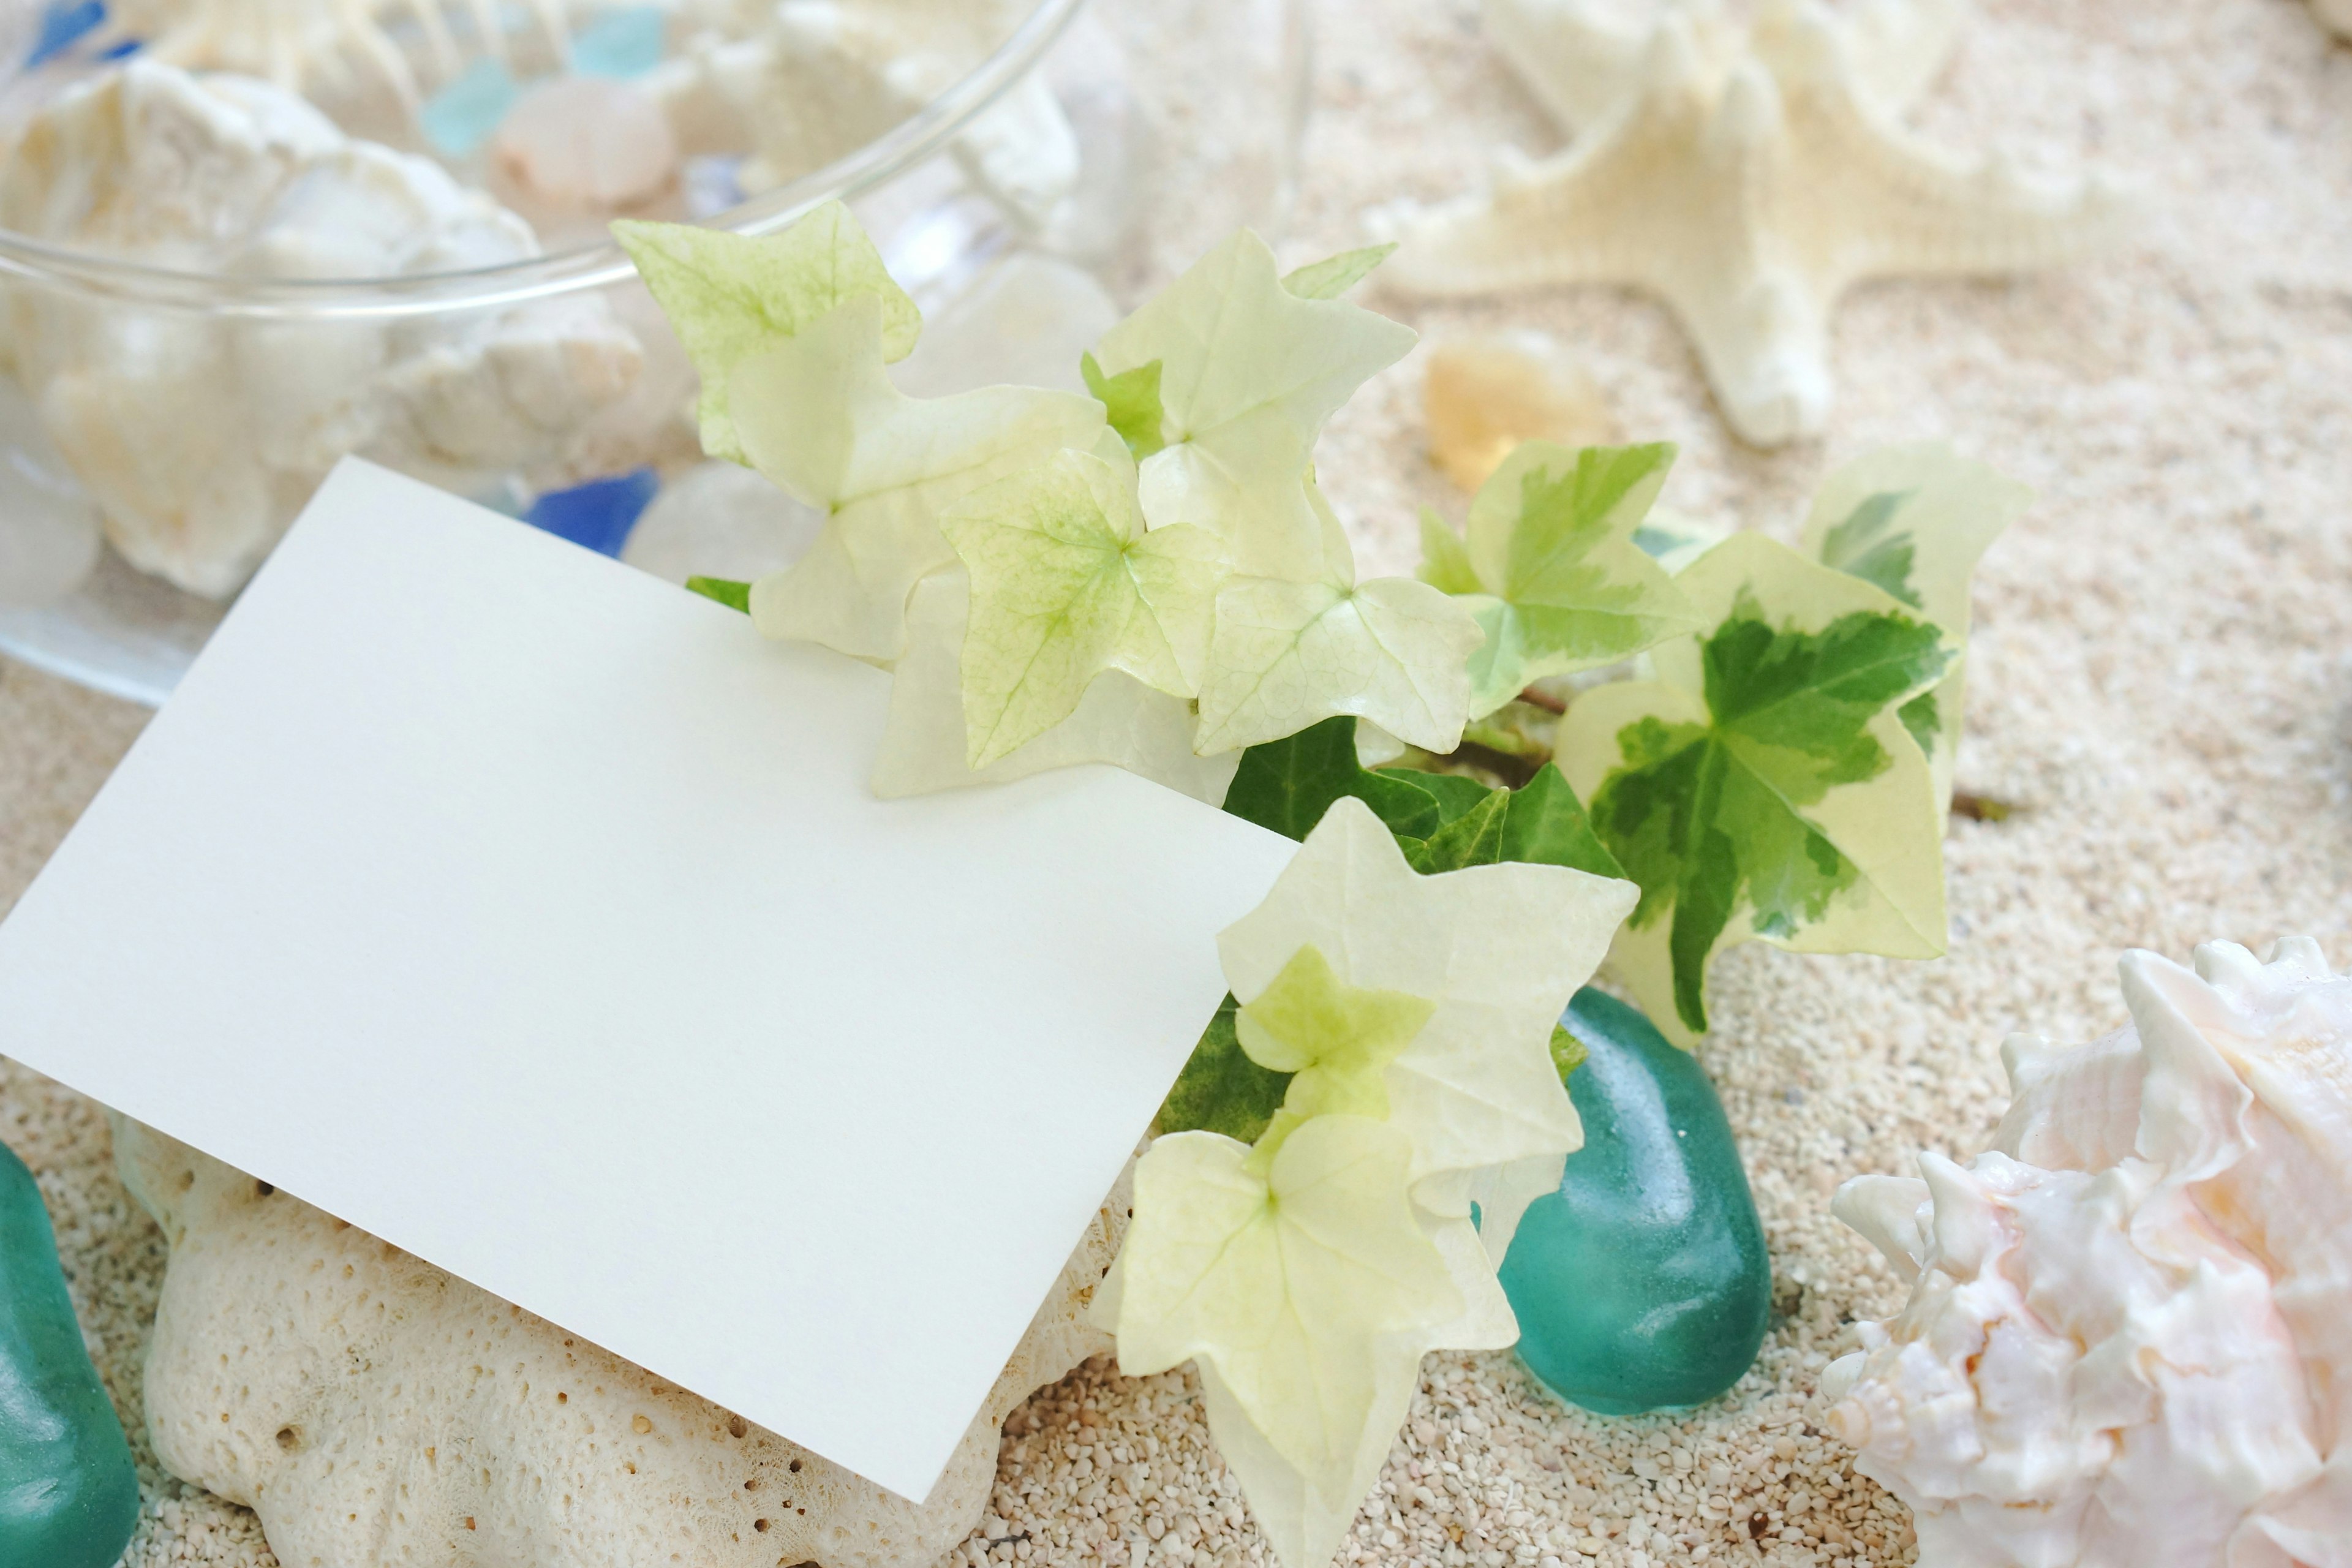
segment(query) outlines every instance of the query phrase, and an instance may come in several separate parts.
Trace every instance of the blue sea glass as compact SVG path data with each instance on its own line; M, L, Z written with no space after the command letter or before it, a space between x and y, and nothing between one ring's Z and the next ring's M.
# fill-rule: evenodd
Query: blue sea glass
M1529 1205L1498 1274L1520 1324L1519 1352L1538 1379L1560 1396L1587 1409L1612 1415L1698 1405L1729 1388L1754 1361L1769 1321L1771 1281L1764 1237L1729 1126L1716 1093L1695 1057L1670 1045L1640 1011L1590 987L1577 994L1561 1022L1589 1053L1568 1083L1584 1128L1585 1145L1567 1159L1560 1188Z
M34 1178L13 1152L0 1145L0 1564L26 1568L110 1568L121 1557L138 1519L140 1501L136 1470L123 1431L87 1353L60 1267L47 1215Z
M539 496L525 514L525 520L542 530L604 554L618 557L637 521L658 490L659 481L656 471L648 466Z

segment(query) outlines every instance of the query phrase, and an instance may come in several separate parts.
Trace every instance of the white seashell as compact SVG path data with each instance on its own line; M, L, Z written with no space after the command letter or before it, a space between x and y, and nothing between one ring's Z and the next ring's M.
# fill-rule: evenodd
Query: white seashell
M630 83L591 76L551 79L525 90L502 121L488 150L496 187L507 203L527 216L621 213L641 206L664 192L678 175L679 153L668 120L656 101Z
M337 458L355 451L450 488L478 489L488 477L548 460L593 412L621 397L638 370L640 348L599 300L572 298L488 311L322 321L229 318L7 287L5 342L48 436L100 504L109 538L132 564L199 594L225 596L243 583ZM0 225L43 240L173 270L248 278L369 279L472 268L538 254L530 226L423 160L347 137L299 97L248 78L202 78L137 58L37 114L0 171Z
M2315 16L2325 27L2343 37L2352 38L2352 0L2310 0Z
M420 96L415 72L389 29L409 23L420 33L439 72L451 77L460 68L461 50L445 11L454 12L468 42L503 58L508 32L495 0L116 0L110 10L110 37L140 40L148 58L186 68L226 71L262 78L289 91L362 69L379 79L412 107ZM529 0L528 16L550 51L559 58L566 51L568 34L562 0Z
M979 66L1029 16L1034 0L786 0L740 13L683 6L671 31L681 48L646 79L668 113L680 146L690 154L752 152L740 176L750 191L783 184L848 154L902 121ZM1057 98L1040 74L1032 71L971 121L954 142L954 153L968 178L1033 230L1045 226L1075 188L1081 165L1076 136Z
M1605 0L1486 0L1486 26L1496 49L1576 138L1570 147L1422 217L1381 275L1393 287L1449 296L1572 283L1627 284L1664 299L1691 334L1727 421L1744 439L1768 446L1822 430L1829 409L1828 317L1850 285L1873 277L1999 272L2057 264L2109 239L2133 209L2121 190L2099 180L2017 183L1928 147L1900 128L1896 117L1938 69L1958 27L1960 0L1865 0L1832 16L1815 0L1759 0L1751 26L1735 26L1719 5L1672 0L1637 25Z
M2199 948L2193 973L2143 951L2120 966L2131 1024L2096 1044L2064 1049L2021 1037L2004 1047L2015 1097L1990 1150L1965 1166L1924 1154L1919 1180L1867 1176L1841 1188L1833 1207L1915 1282L1897 1317L1858 1326L1864 1349L1829 1367L1822 1388L1860 1469L1912 1506L1924 1568L2342 1568L2352 1563L2352 975L2332 975L2313 942L2288 938L2263 963L2230 942Z
M688 1562L704 1568L768 1568L815 1559L830 1568L927 1568L978 1526L994 1483L1003 1419L1033 1392L1111 1344L1084 1316L1127 1224L1126 1178L1106 1201L928 1500L913 1504L308 1205L135 1122L115 1121L116 1159L126 1186L156 1218L172 1247L145 1374L146 1420L157 1457L171 1473L257 1510L278 1561L317 1568L373 1568L391 1563L621 1568Z

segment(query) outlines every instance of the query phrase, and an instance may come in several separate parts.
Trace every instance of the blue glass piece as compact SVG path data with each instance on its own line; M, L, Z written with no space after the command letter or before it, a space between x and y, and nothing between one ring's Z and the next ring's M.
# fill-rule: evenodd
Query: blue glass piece
M39 32L25 64L27 70L39 66L60 54L102 25L108 13L101 0L53 0L42 12Z
M417 113L420 127L428 141L447 158L469 157L495 131L519 97L520 89L503 63L492 58L481 58L425 102Z
M144 41L138 39L125 39L100 51L95 58L100 61L110 62L125 58L136 53L144 47Z
M664 58L666 17L661 6L643 5L608 10L572 37L571 68L578 75L626 79L649 72Z
M1567 1158L1560 1188L1528 1206L1498 1274L1521 1326L1520 1354L1536 1375L1558 1394L1590 1410L1612 1415L1697 1405L1728 1389L1753 1363L1769 1321L1771 1278L1765 1239L1727 1117L1696 1058L1669 1044L1642 1012L1594 989L1579 991L1561 1022L1589 1053L1568 1080L1585 1133L1585 1146Z
M523 520L542 530L607 556L618 556L637 520L658 490L659 481L655 470L647 466L615 476L595 479L570 489L542 494L530 505Z

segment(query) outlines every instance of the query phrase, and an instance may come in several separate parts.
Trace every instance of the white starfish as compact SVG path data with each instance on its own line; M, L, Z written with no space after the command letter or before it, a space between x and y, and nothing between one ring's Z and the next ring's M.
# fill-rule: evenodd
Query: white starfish
M1626 25L1610 0L1486 0L1486 25L1497 48L1577 137L1568 150L1538 162L1505 149L1490 190L1434 210L1411 227L1382 278L1413 292L1455 295L1568 283L1624 283L1659 294L1685 323L1730 425L1747 440L1767 446L1821 430L1831 401L1827 320L1843 289L1864 278L2003 272L2069 260L2116 232L2135 205L2107 178L2038 179L1997 158L1966 161L1925 145L1896 121L1940 67L1958 27L1961 0L1866 0L1834 18L1815 0L1759 0L1752 26L1737 27L1711 0L1672 0L1652 23Z

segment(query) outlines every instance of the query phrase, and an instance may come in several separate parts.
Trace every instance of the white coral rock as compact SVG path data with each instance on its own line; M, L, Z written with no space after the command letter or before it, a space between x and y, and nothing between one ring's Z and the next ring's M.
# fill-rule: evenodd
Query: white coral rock
M338 458L355 451L446 487L466 489L552 458L592 415L627 390L642 359L638 342L592 296L480 310L321 320L232 316L11 286L1 340L50 437L101 506L110 539L131 563L196 593L223 596L242 584ZM299 97L248 78L205 77L136 58L37 115L0 169L0 226L46 242L152 268L251 279L380 279L472 268L536 256L530 226L425 160L347 137Z
M257 1510L278 1561L309 1568L637 1568L680 1562L702 1568L771 1568L814 1560L828 1568L924 1568L978 1525L993 1485L1003 1420L1036 1388L1111 1345L1084 1315L1127 1225L1126 1178L1105 1203L927 1501L915 1505L474 1287L145 1127L117 1119L116 1156L125 1184L160 1223L172 1247L145 1377L146 1416L157 1457L172 1473Z
M2199 948L2193 973L2145 952L2127 954L2121 970L2131 1024L2100 1042L2067 1049L2017 1037L2003 1050L2015 1096L1990 1150L1966 1166L1923 1155L1921 1180L1865 1176L1841 1188L1835 1208L1914 1282L1898 1316L1860 1327L1864 1350L1832 1364L1822 1387L1862 1472L1882 1482L1915 1510L1922 1568L2340 1568L2352 1564L2352 976L2332 975L2314 943L2281 942L2265 964L2230 942Z

